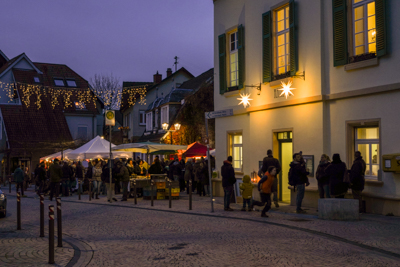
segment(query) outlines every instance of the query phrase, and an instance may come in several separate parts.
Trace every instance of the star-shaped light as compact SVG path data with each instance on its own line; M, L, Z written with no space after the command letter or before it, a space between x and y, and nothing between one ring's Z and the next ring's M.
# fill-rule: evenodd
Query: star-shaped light
M277 89L279 90L283 91L282 92L279 96L285 95L286 99L290 95L294 96L294 94L290 91L297 88L291 88L292 84L292 81L291 80L286 83L285 83L281 81L281 84L283 88L281 89Z
M238 100L242 100L241 101L238 105L244 104L243 105L245 109L248 106L250 106L249 100L254 100L249 98L250 96L250 94L240 94L241 98L237 98Z

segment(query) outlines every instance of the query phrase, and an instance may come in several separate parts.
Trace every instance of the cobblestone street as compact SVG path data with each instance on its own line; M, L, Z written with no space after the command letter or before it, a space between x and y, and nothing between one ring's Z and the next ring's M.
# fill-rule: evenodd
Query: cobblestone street
M314 215L299 215L282 212L291 208L287 207L271 210L269 218L261 218L259 212L240 212L240 205L234 205L235 212L224 212L221 203L222 199L216 198L214 214L210 212L210 199L194 197L193 210L189 212L186 192L182 194L181 199L173 201L172 209L168 209L168 200L156 201L153 208L148 200L140 200L136 206L132 198L127 202L108 203L103 195L99 200L88 201L88 196L83 194L81 202L77 196L62 198L64 248L56 248L55 258L56 266L273 266L400 266L400 218L390 217L363 214L361 221L351 222L329 221L320 220ZM39 201L30 188L27 192L28 198L22 198L22 231L16 231L16 206L15 189L8 197L8 216L0 220L0 266L48 266L48 235L47 206L56 202L45 201L45 238L39 238Z

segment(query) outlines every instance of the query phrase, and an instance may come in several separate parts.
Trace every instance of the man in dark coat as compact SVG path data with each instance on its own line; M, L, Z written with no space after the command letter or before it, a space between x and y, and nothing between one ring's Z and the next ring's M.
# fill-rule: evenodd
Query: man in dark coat
M345 163L341 161L340 156L339 154L334 154L332 158L332 163L325 169L325 173L329 176L329 183L330 195L335 197L336 198L344 198L344 196L348 189L348 184L343 181L345 172L347 172L347 167Z
M293 160L291 164L290 163L289 179L289 183L295 187L297 191L296 202L296 213L305 213L305 212L301 207L305 192L305 187L309 185L308 177L309 173L310 172L306 169L305 164L302 160L300 153L295 153L293 156Z
M72 172L70 166L68 166L68 162L66 161L65 161L62 168L63 175L62 178L62 196L69 196L69 191L70 179L72 175Z
M276 174L274 182L272 186L271 193L273 193L273 200L276 208L280 207L279 206L278 201L277 187L278 189L278 174L279 174L281 170L281 166L279 160L273 157L272 151L270 148L267 152L267 157L264 157L263 162L262 168L260 169L258 174L261 179L264 175L264 174L268 169L268 168L272 166L276 168Z
M234 169L232 165L232 156L229 156L224 162L222 167L221 168L222 181L222 185L224 189L224 210L227 211L232 211L234 210L230 208L230 202L231 196L233 192L233 186L236 182L235 174Z
M363 213L362 202L362 198L361 194L364 188L365 183L365 179L364 177L366 169L366 164L362 157L360 152L356 150L355 155L355 159L351 168L350 175L350 181L351 185L350 186L352 190L353 198L359 200L359 211Z
M55 159L53 164L49 167L50 181L50 191L51 189L50 196L50 201L52 201L54 195L57 198L59 194L60 183L63 176L63 172L58 159Z

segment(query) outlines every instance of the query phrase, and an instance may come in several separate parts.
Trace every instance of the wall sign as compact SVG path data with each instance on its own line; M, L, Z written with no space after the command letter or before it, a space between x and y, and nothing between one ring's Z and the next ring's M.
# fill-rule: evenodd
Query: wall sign
M308 169L310 173L308 176L310 177L314 177L314 155L303 155L303 159L305 160L306 164L306 169Z

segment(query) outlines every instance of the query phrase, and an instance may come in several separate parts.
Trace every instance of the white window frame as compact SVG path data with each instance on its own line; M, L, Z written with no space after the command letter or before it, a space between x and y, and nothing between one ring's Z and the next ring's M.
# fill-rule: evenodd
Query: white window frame
M234 87L239 85L239 67L238 62L239 64L238 53L238 30L236 29L233 31L228 33L228 42L229 60L228 58L229 64L229 85L230 87ZM231 56L235 54L236 61L234 62L231 61ZM233 74L236 74L236 79L232 79ZM231 40L233 34L235 39L233 42ZM234 43L234 48L232 51L232 43ZM233 69L233 64L235 65Z
M356 23L355 16L355 9L361 6L364 6L364 12L363 17L364 23L363 23L364 45L364 52L363 54L375 52L376 54L376 51L369 51L368 34L368 4L372 3L373 1L375 4L375 0L362 0L361 2L355 3L354 4L354 0L350 0L352 1L352 14L353 42L352 48L355 56L360 55L362 54L356 54L356 34L358 34L362 32L355 33L356 29L355 24ZM374 13L375 19L375 49L376 47L376 8L375 11L375 15Z
M139 111L139 125L142 126L146 126L146 115L145 111Z
M229 135L230 155L232 156L233 160L232 165L234 168L235 172L242 172L243 170L243 134L241 133L230 133ZM240 144L235 144L234 141L234 137L236 136L241 136L242 138L242 143ZM235 148L241 148L240 151L241 155L236 155L234 151L235 151ZM234 162L238 160L240 164L240 168L236 168L233 166L235 166Z
M167 105L162 107L161 108L161 125L165 123L169 123L169 106Z
M290 8L288 4L285 4L285 5L278 8L274 11L274 20L275 30L274 28L275 36L275 47L274 51L275 57L275 75L278 75L286 73L291 70L290 69L290 41L289 30L290 32L289 18ZM282 34L284 38L285 52L285 66L284 64L285 71L282 73L279 72L279 54L278 37L281 36ZM284 12L284 30L280 31L278 31L278 12L280 11L283 10Z
M377 174L376 176L372 175L367 175L366 173L365 178L368 179L373 180L377 180L379 175L380 167L381 169L380 148L380 135L378 139L359 139L358 136L358 129L363 128L378 128L378 133L379 131L379 126L370 126L368 127L355 127L355 143L354 143L356 152L358 149L358 145L360 144L364 144L369 145L369 157L367 160L366 155L361 155L364 159L366 163L366 166L369 167L370 173L372 173L372 166L374 165L378 165L378 169ZM378 145L378 163L373 165L372 160L372 147L373 143Z
M152 131L153 127L152 126L152 112L148 112L147 114L146 112L146 131Z

